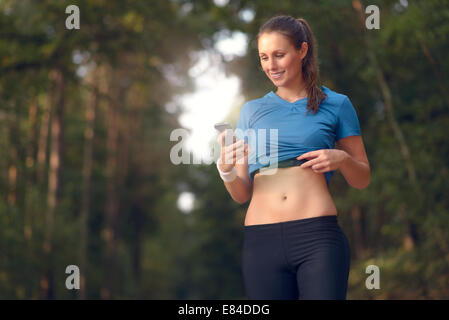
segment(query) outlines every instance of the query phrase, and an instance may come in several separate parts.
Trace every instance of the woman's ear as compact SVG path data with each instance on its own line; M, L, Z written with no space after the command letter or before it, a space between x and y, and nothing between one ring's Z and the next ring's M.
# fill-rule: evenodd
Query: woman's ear
M300 55L301 59L304 59L306 57L308 50L308 46L307 42L302 42L300 51Z

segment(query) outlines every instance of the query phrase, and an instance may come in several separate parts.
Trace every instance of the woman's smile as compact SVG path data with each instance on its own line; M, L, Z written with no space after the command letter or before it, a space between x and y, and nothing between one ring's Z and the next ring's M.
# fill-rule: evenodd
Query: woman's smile
M283 71L281 72L271 73L271 77L274 79L278 79L281 78L285 71Z

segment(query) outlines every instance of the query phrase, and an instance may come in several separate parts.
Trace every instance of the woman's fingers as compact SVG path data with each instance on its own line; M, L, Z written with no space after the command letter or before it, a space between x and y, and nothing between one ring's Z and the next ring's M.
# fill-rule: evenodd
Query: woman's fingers
M246 145L244 146L242 151L238 151L236 155L236 163L241 164L243 164L244 163L240 160L243 159L247 156L248 152L248 145Z
M247 149L246 145L245 145L243 139L242 142L237 142L231 146L225 148L224 154L226 163L234 163L235 158L241 158L245 153L245 149Z
M225 145L226 141L226 130L225 130L218 135L216 140L220 145L223 149L223 147L228 148L232 147L234 148L238 146L239 145L244 143L244 139L242 139L238 141L236 141L237 138L234 134L233 139L231 144L227 146Z
M235 150L230 151L225 153L224 155L228 162L233 162L235 158L240 156L244 155L244 149L243 147Z
M243 147L245 143L244 144L244 139L243 139L241 140L240 140L236 142L231 145L233 150Z
M231 153L244 148L245 144L244 145L244 140L241 140L225 148L225 153Z
M233 151L243 147L244 145L244 141L243 139L239 141L236 141L238 142L232 144L228 146L224 146L224 152L226 153L233 152Z
M228 143L228 145L231 145L236 142L237 138L234 134L233 134L231 129L228 129L220 133L217 139L221 146L226 146L226 143Z

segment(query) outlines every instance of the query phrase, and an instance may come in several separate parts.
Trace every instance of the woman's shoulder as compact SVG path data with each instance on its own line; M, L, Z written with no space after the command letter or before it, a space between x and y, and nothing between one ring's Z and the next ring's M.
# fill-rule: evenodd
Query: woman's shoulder
M259 108L264 105L267 104L271 94L271 90L270 92L261 97L255 98L248 100L243 104L241 108L241 112L249 112L249 113L253 112L258 108Z
M337 107L341 105L345 99L348 99L347 95L343 94L344 93L337 92L323 85L322 86L322 92L326 94L327 96L327 98L323 101L327 104L332 105L338 106Z
M270 99L272 92L271 90L270 92L269 92L262 96L259 96L258 98L254 98L246 101L248 102L245 103L249 104L256 105L264 104Z

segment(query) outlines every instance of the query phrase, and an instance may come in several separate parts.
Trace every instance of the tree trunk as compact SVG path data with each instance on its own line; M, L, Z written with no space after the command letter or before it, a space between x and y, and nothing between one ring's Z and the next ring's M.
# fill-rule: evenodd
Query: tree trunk
M29 135L28 142L26 159L27 175L27 184L26 191L28 191L25 195L25 210L24 229L24 233L25 239L30 240L32 235L31 207L30 209L31 201L29 192L34 182L34 172L33 168L35 164L36 123L37 114L38 108L37 99L34 99L31 104L29 111Z
M141 273L142 241L142 233L144 221L144 214L138 204L133 204L131 211L132 213L133 228L134 232L133 234L134 238L132 244L132 254L133 252L132 261L132 265L134 276L136 283L136 294L135 299L142 299Z
M43 185L44 183L44 179L46 166L47 156L47 144L49 128L50 120L50 112L51 104L49 100L50 94L47 94L47 102L43 106L43 112L40 130L40 135L39 139L37 161L38 161L37 166L37 180L38 184Z
M8 141L10 149L9 153L8 174L8 181L7 202L9 206L15 206L17 202L17 183L18 169L17 164L19 164L19 152L20 142L18 139L19 135L19 131L18 116L15 112L10 112L8 121L9 123L8 137Z
M424 54L428 60L432 67L432 69L436 79L437 79L436 83L440 89L442 94L445 99L447 104L449 105L449 90L447 89L445 81L440 71L440 67L436 61L435 60L424 38L420 32L417 37L419 43Z
M8 175L8 183L9 187L8 198L8 205L13 207L16 203L17 193L16 195L17 183L17 165L16 167L17 159L17 153L15 147L13 147L12 150L12 161L10 165L9 164Z
M361 211L360 206L354 206L351 211L352 222L354 234L354 242L355 254L357 258L363 257L364 253L364 246L363 227L362 222Z
M47 299L52 299L54 295L52 252L54 215L57 207L61 192L61 180L63 137L63 113L65 100L64 95L65 86L63 74L59 71L55 71L52 75L54 79L56 87L54 92L55 96L54 104L52 106L53 110L51 126L51 138L50 161L48 184L47 206L46 223L44 246L44 253L46 257L47 268L46 273L42 279L41 284L44 295Z
M93 146L94 138L95 118L99 95L96 87L95 86L95 81L93 81L95 90L91 94L91 101L87 104L86 117L87 126L85 130L84 158L83 163L82 205L81 212L81 236L80 259L80 289L78 292L78 298L84 300L87 296L87 283L86 279L88 267L87 262L87 247L89 235L88 227L91 182L93 155Z
M116 243L116 221L119 203L118 201L117 182L117 163L118 157L117 153L118 139L118 113L116 100L109 103L107 114L107 162L106 166L107 184L106 217L106 225L103 231L103 238L106 243L106 285L102 291L102 299L112 299L113 297L115 286L115 265ZM116 90L110 90L109 93L110 93Z

